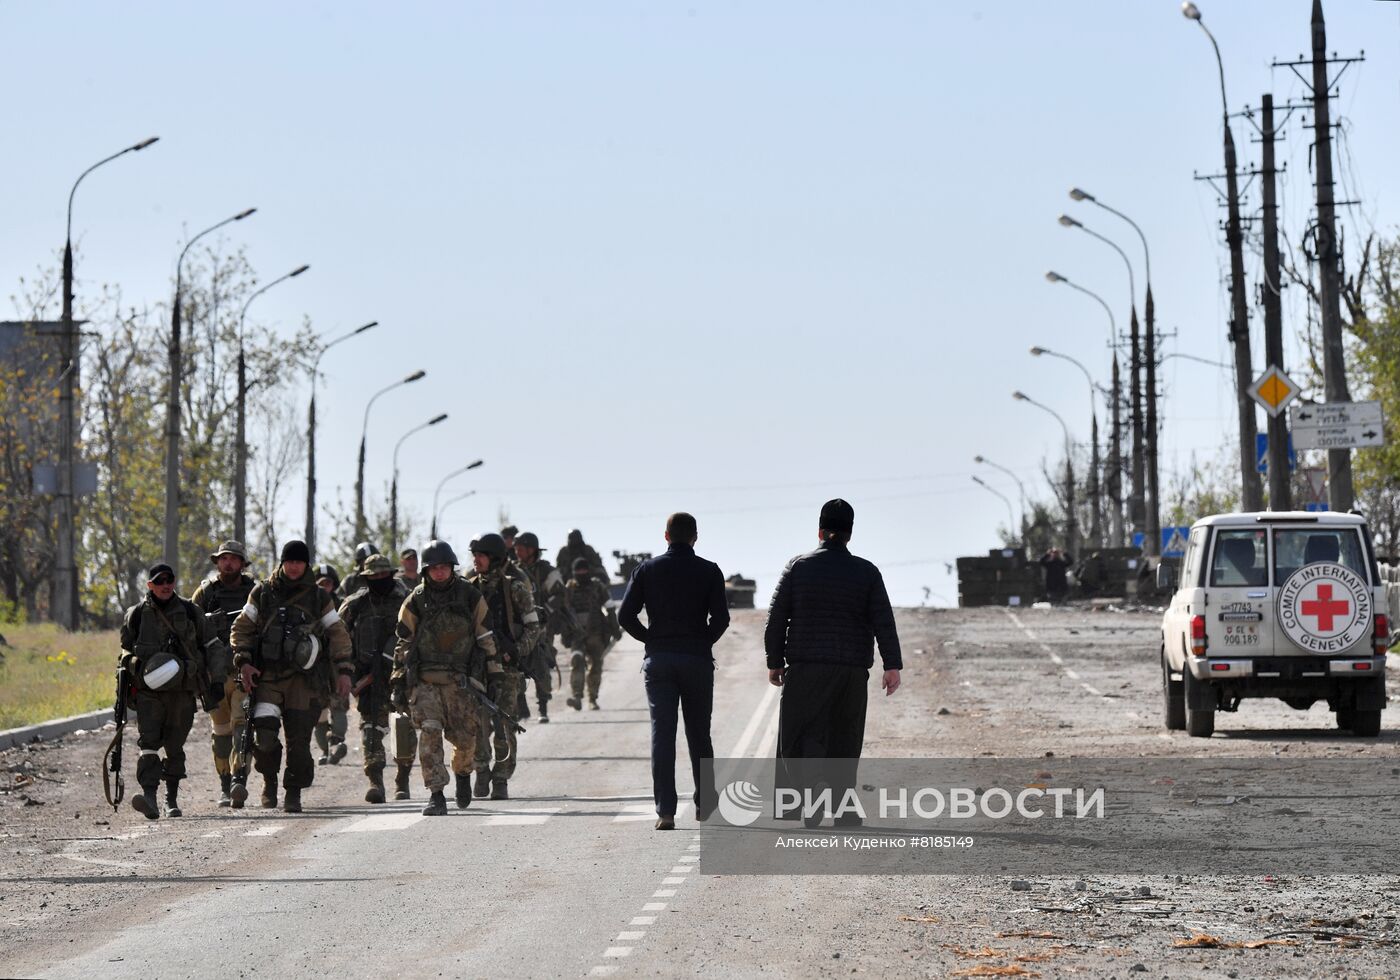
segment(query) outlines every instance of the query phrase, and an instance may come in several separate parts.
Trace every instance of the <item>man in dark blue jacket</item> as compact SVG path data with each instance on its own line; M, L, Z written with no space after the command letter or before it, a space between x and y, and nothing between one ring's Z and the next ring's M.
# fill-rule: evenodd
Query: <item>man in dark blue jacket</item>
M675 764L678 709L682 710L694 781L697 820L707 819L715 804L714 789L703 780L702 760L714 758L710 727L713 699L713 647L731 622L725 595L723 574L716 564L696 556L694 549L698 526L692 514L677 512L668 519L666 528L667 552L638 566L630 579L618 613L618 621L625 631L646 646L643 670L652 723L652 771L658 830L672 830L678 801L675 779ZM645 607L649 625L643 625L638 614Z
M765 631L765 647L770 683L782 687L777 754L779 759L859 759L863 744L869 671L873 663L874 646L878 642L883 669L882 687L889 696L899 687L902 658L893 614L882 576L875 564L851 554L848 548L855 514L850 504L838 497L822 506L819 523L820 548L792 560L782 574L772 599ZM854 780L854 765L836 768L831 783L839 801L840 785Z

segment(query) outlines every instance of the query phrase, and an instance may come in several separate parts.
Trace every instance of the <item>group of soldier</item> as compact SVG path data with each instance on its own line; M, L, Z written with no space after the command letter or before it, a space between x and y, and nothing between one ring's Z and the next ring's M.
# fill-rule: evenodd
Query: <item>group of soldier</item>
M147 571L147 596L124 614L119 693L136 713L139 755L132 807L151 820L161 815L157 792L164 781L166 816L180 816L179 785L186 776L185 746L200 698L211 719L214 766L220 781L219 807L243 808L249 795L250 769L261 776L261 806L298 814L317 770L310 743L315 739L323 766L343 761L352 699L359 714L367 803L383 804L392 720L395 800L411 799L410 780L415 754L429 795L425 815L445 815L449 782L459 809L476 798L507 799L518 759L519 718L529 716L526 687L534 683L539 723L546 723L558 662L557 637L570 653L570 707L597 709L605 653L622 635L609 600L602 560L575 529L559 552L559 569L544 559L537 535L508 527L470 542L471 571L464 575L452 546L441 539L401 553L399 570L368 541L357 545L354 568L342 581L330 565L313 565L309 547L298 539L284 543L277 568L263 581L254 580L243 544L227 540L210 556L214 569L187 600L179 595L171 566L159 562Z

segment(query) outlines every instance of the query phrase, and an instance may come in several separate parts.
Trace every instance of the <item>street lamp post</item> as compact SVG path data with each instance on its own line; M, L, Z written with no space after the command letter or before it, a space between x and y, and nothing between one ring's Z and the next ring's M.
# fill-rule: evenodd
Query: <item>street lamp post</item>
M1156 372L1157 366L1155 323L1155 310L1150 271L1150 253L1146 237L1139 225L1124 213L1104 203L1088 192L1076 187L1068 193L1073 200L1089 202L1126 222L1135 230L1143 246L1146 284L1142 359L1144 372L1145 430L1144 456L1146 473L1145 526L1145 548L1147 553L1155 555L1160 545L1160 512L1158 450L1158 398Z
M1124 250L1110 239L1096 232L1070 216L1062 214L1058 220L1062 226L1078 229L1109 246L1123 259L1128 273L1130 292L1130 375L1129 388L1130 410L1130 437L1131 491L1129 495L1129 516L1137 529L1145 527L1145 446L1142 401L1142 360L1139 329L1135 300L1135 276L1131 261Z
M1198 24L1212 44L1217 63L1221 93L1227 202L1227 242L1230 253L1231 277L1231 318L1229 336L1235 348L1235 376L1239 423L1239 458L1241 473L1241 506L1244 511L1263 510L1263 489L1254 458L1257 429L1253 402L1248 393L1252 380L1251 348L1248 326L1248 310L1243 259L1243 241L1240 214L1236 153L1229 117L1222 58L1217 41L1204 23L1195 4L1187 0L1182 6L1183 15Z
M79 606L76 567L76 497L74 483L77 431L75 404L79 370L78 364L79 342L73 312L73 252L71 243L73 202L79 185L94 170L128 153L137 152L157 142L159 137L151 137L102 159L82 172L72 186L68 200L63 266L61 356L63 368L60 390L57 507L57 534L53 584L52 619L65 629L74 630L79 626Z
M974 462L992 467L1008 475L1017 484L1019 496L1021 537L1023 545L1026 532L1026 521L1027 497L1024 483L1012 470L981 455L974 456Z
M1015 518L1011 503L1008 497L982 480L977 475L972 475L971 480L1003 500L1007 508L1009 521L1008 530L1013 530ZM1023 545L1024 541L1023 537L1018 541L1013 532L1013 543Z
M367 427L372 406L379 397L397 388L418 381L427 373L423 370L418 370L376 392L369 400L366 406L362 426L362 434L359 447L356 488L356 506L355 537L362 540L367 532L367 523L364 505L364 472L365 468Z
M1034 356L1049 356L1066 361L1077 367L1084 375L1089 388L1091 411L1091 457L1088 490L1091 500L1091 518L1090 541L1092 547L1097 548L1103 545L1101 520L1102 506L1099 481L1100 461L1098 446L1098 436L1096 401L1096 389L1091 375L1087 368L1075 358L1040 346L1032 346L1029 352Z
M234 536L238 541L246 543L246 481L247 459L246 424L246 395L247 391L244 334L244 327L247 311L255 299L276 285L309 270L309 265L303 264L292 271L274 280L251 294L245 303L240 314L238 336L236 449L235 472L235 511Z
M478 459L459 469L453 471L442 479L435 490L433 501L433 510L430 536L436 539L438 531L439 503L441 489L452 479L458 475L477 468L483 465L484 460Z
M1013 399L1026 402L1052 415L1062 427L1065 442L1066 478L1065 498L1066 506L1066 551L1074 553L1077 542L1077 518L1075 512L1074 479L1072 460L1072 442L1067 424L1057 412L1020 391L1014 391Z
M315 501L316 495L316 384L319 373L319 364L325 353L335 346L377 326L379 321L372 321L335 338L323 346L317 354L310 373L310 384L311 390L308 414L308 429L307 433L308 451L307 488L304 538L314 560L316 553Z
M396 444L393 453L390 514L390 543L391 559L397 556L398 510L397 489L398 469L398 457L399 451L404 442L412 435L417 432L445 421L448 417L448 413L441 413L433 418L411 429L400 438Z
M445 517L447 510L455 503L473 496L478 492L475 490L471 490L449 499L442 504L439 517Z
M1110 444L1106 469L1109 497L1113 505L1109 523L1110 539L1115 546L1122 546L1124 542L1121 442L1121 381L1118 356L1116 350L1117 335L1116 322L1111 307L1100 295L1051 270L1046 273L1046 280L1052 283L1062 283L1096 301L1104 310L1108 317L1110 326L1109 347L1112 359L1110 397Z
M179 535L180 391L182 383L181 328L182 276L183 261L194 244L207 235L231 223L243 220L256 212L256 208L248 208L203 230L188 241L177 260L177 276L172 307L171 336L169 346L169 388L167 408L166 431L164 542L165 561L170 565L177 581L179 576Z

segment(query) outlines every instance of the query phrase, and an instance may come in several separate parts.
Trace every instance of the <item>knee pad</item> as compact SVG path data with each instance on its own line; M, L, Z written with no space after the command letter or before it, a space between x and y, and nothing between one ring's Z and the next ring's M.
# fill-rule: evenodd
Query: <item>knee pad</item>
M427 733L433 732L440 733L443 731L443 723L435 719L424 720L421 726L422 732Z
M233 739L232 734L225 734L215 733L212 739L212 748L215 756L222 759L229 757L232 753L233 749Z
M585 654L581 651L573 651L571 658L571 667L575 669L583 669L586 664L586 659Z
M272 724L277 724L282 716L282 709L279 705L268 702L259 702L254 706L253 719L254 726L258 726L270 719Z

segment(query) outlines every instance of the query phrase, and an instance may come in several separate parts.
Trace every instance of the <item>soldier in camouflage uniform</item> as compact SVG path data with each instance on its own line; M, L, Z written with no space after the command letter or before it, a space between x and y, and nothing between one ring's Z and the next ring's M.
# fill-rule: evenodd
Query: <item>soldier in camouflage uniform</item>
M364 800L373 804L385 803L383 772L386 762L384 741L389 732L390 687L398 612L409 592L393 576L393 566L385 556L373 555L364 564L363 573L365 586L344 602L338 612L351 637L355 668L353 694L357 699L364 758L364 770L370 784ZM398 744L405 744L401 735Z
M365 563L372 555L380 554L379 549L367 541L358 543L355 548L353 567L341 584L341 595L347 597L353 594L363 587L363 567Z
M565 702L576 710L581 710L586 681L588 699L591 710L598 710L598 697L605 653L611 644L622 636L614 611L606 607L609 597L607 588L595 576L587 558L575 558L572 565L573 576L566 585L563 605L564 623L562 638L571 650L571 678L572 696Z
M207 672L207 657L221 646L218 638L206 631L205 618L200 608L176 594L174 572L168 564L158 563L149 570L146 599L126 610L120 634L121 664L132 678L140 754L135 773L142 792L132 798L132 807L149 819L159 819L156 790L163 777L166 784L166 815L179 817L178 786L186 774L184 746L194 720L196 692L206 699L206 709L217 705L223 694L222 686L212 691Z
M557 552L558 567L561 571L572 568L575 561L581 557L588 560L593 575L607 586L609 580L606 569L600 556L591 546L585 543L580 529L574 529L568 533L566 545Z
M277 735L281 727L286 738L285 813L301 813L301 790L313 784L315 767L310 748L312 732L321 705L329 702L332 692L346 697L351 687L351 641L332 601L316 584L310 566L310 553L306 543L294 539L283 546L279 568L266 580L255 587L230 632L242 691L251 693L254 703L251 720L255 769L265 778L261 804L270 809L278 803L278 776L284 748ZM235 809L246 799L246 760L239 760L231 795Z
M456 573L457 558L447 542L433 540L424 550L425 578L400 607L395 653L394 694L396 706L402 711L407 706L418 734L420 759L424 781L431 794L423 813L430 816L446 815L445 789L448 779L443 746L444 733L454 748L452 763L458 808L467 808L472 798L471 780L478 734L477 701L465 686L475 684L484 690L486 678L502 670L488 622L490 615L488 605L477 588Z
M508 800L508 782L517 766L517 736L511 723L517 719L516 704L523 681L522 669L538 644L541 633L541 623L533 601L533 591L527 579L507 559L507 548L501 536L487 533L470 544L476 573L467 579L483 594L490 611L489 625L504 670L490 677L487 693L507 717L501 719L482 706L479 713L479 734L475 755L476 777L474 792L479 797L489 793L492 800Z
M403 549L400 553L400 569L396 574L396 578L405 585L410 592L420 583L418 552L413 547Z
M525 663L523 669L535 685L539 714L539 724L548 723L547 705L552 696L553 678L557 663L557 652L553 643L553 634L558 632L564 596L564 580L554 566L542 558L538 538L533 532L525 532L516 540L515 549L518 566L533 585L535 607L540 613L542 629L533 657Z
M348 729L349 700L332 692L329 703L322 705L314 730L314 736L321 753L317 761L319 765L336 765L348 754L348 748L345 739ZM341 591L339 575L333 565L321 564L314 567L313 574L320 589L325 592L335 606L339 607L347 593Z
M245 604L256 581L245 572L248 562L243 543L228 539L210 556L217 569L197 587L190 600L205 614L207 627L221 642L223 650L210 649L207 666L211 684L223 687L224 695L210 713L212 731L211 740L215 769L220 781L221 795L217 805L227 808L231 802L231 762L234 726L242 722L241 717L234 719L242 700L237 695L237 685L232 666L230 631L233 620Z

